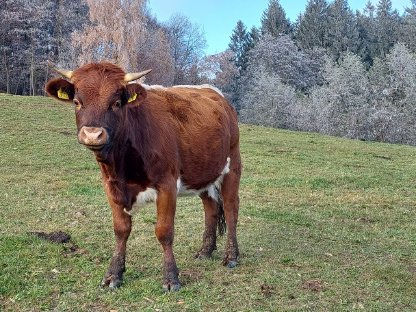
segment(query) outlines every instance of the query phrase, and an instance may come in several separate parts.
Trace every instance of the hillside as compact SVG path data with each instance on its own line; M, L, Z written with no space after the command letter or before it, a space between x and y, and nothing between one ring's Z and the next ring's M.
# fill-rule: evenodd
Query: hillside
M350 311L355 309L369 311L416 311L416 147L347 140L308 133L292 132L245 125L241 125L241 144L244 170L241 188L241 203L238 233L241 252L240 266L230 271L220 265L225 241L221 238L213 260L199 261L192 258L200 246L203 227L203 210L198 198L181 198L178 205L174 248L184 287L177 293L163 294L160 287L162 254L154 233L155 211L145 208L134 220L134 228L129 241L125 285L113 292L98 287L111 256L114 239L110 212L101 186L99 170L91 153L77 143L73 108L42 97L23 97L0 94L0 311L110 311L202 311L293 311L306 310ZM63 231L71 235L71 243L53 244L28 234L35 231Z

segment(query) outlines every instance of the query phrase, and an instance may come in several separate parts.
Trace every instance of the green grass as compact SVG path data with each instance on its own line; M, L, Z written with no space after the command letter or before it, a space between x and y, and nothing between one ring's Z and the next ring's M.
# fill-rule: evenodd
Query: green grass
M416 147L381 144L241 125L241 145L244 168L241 186L241 205L238 231L241 255L240 266L230 271L221 265L224 237L219 240L219 249L211 260L199 261L192 258L200 246L203 228L203 211L198 198L181 198L178 205L176 221L175 253L181 273L182 289L176 293L163 293L161 289L162 252L154 234L155 210L151 207L144 208L134 219L134 228L128 244L127 269L123 286L115 292L100 288L99 284L111 257L114 242L111 215L101 184L99 170L91 153L76 142L73 109L46 98L0 95L0 311L7 311L242 311L416 311ZM26 233L36 231L50 232L59 230L69 233L78 250L71 253L71 243L60 245L46 242Z

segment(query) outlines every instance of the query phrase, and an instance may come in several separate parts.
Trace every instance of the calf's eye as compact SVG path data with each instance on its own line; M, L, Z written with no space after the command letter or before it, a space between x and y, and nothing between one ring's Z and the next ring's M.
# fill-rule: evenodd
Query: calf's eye
M116 100L118 101L114 102L113 107L113 109L119 109L121 106L121 101L120 100Z
M75 105L76 110L82 109L81 108L82 106L80 102L76 99L74 99L73 102Z

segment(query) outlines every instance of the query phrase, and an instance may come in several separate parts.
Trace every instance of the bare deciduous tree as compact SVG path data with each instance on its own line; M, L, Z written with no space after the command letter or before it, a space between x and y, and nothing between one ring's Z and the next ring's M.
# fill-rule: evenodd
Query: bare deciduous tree
M103 60L111 61L120 65L127 70L137 70L138 66L136 55L137 49L144 40L147 35L145 25L146 20L145 13L146 0L86 0L90 9L90 15L91 25L87 26L84 31L74 33L72 37L74 44L79 56L78 61L81 64Z
M202 59L204 54L203 51L206 45L205 37L197 24L192 24L188 18L182 15L173 15L167 24L167 29L168 29L171 52L174 62L175 71L174 84L186 84L190 79L195 68Z

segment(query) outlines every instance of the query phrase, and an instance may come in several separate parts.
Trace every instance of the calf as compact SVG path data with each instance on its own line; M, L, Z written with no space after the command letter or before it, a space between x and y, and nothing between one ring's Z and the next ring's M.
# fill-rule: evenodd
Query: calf
M174 237L174 220L177 196L186 193L196 193L202 200L205 213L205 228L201 250L196 253L197 258L209 258L216 247L217 229L222 232L227 224L228 231L223 264L230 268L236 266L239 254L236 233L239 205L238 191L241 172L241 164L239 148L239 133L236 113L219 91L209 86L198 86L152 87L130 82L138 79L150 71L128 74L112 63L96 63L83 66L74 71L56 70L62 77L49 80L46 85L47 94L61 101L74 104L78 134L78 141L93 152L100 168L104 187L112 212L116 244L111 262L101 285L113 288L120 286L125 267L126 243L131 231L133 210L149 202L156 202L157 214L155 233L163 249L164 259L164 274L163 289L168 290L178 290L180 286L172 245Z

